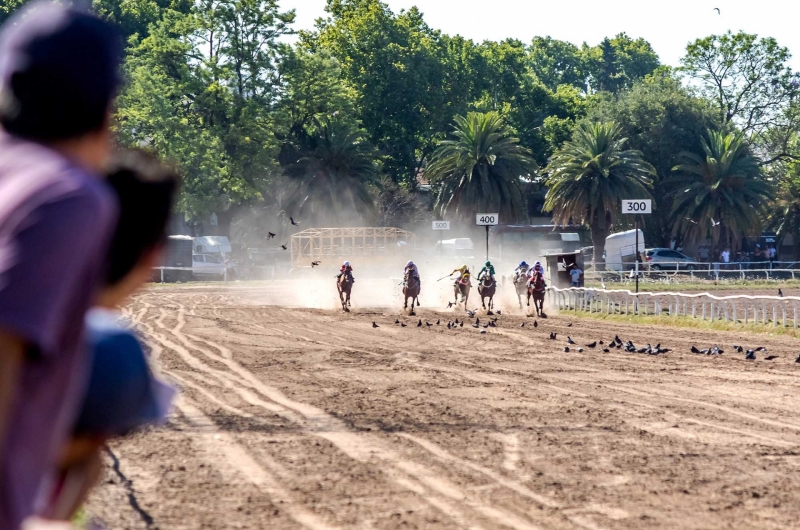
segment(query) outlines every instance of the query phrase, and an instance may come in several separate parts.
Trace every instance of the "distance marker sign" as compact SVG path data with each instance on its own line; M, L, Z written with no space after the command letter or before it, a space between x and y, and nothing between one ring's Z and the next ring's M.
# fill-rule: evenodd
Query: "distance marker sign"
M499 224L499 213L480 213L476 215L476 226L495 226Z
M450 221L432 221L432 230L450 230Z
M622 200L622 214L652 214L652 199L640 199L638 200Z

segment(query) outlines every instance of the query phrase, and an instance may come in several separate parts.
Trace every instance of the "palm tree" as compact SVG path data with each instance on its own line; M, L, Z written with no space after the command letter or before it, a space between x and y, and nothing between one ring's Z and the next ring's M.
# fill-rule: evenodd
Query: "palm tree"
M317 134L311 138L309 147L301 158L286 168L284 174L289 177L290 188L284 209L295 217L304 219L315 225L333 224L344 225L369 221L375 216L375 209L369 185L378 185L377 154L365 139L365 133L347 121L335 119L324 121Z
M503 118L496 112L479 113L471 112L465 117L457 115L454 119L454 139L443 141L434 153L426 171L426 176L431 184L439 187L434 207L435 212L444 218L449 212L457 217L468 218L479 212L497 212L505 222L514 222L526 216L524 199L520 186L520 178L528 178L537 167L529 150L519 145L519 140L513 136L513 130L505 124Z
M644 160L640 151L623 149L628 138L622 137L622 128L614 122L584 122L577 126L570 141L565 143L551 158L547 168L549 175L545 182L548 188L544 206L545 211L552 211L554 222L558 224L583 223L589 226L594 249L594 261L599 271L604 269L602 255L605 248L605 241L617 216L621 211L621 200L650 198L651 179L656 170Z
M742 236L758 233L767 203L773 196L773 187L763 176L757 161L748 148L741 133L725 133L708 130L708 140L701 140L703 155L685 151L678 156L679 163L673 168L675 175L671 180L674 200L672 214L674 223L673 234L691 241L700 241L710 237L712 243L712 256L719 244L735 248L739 246Z

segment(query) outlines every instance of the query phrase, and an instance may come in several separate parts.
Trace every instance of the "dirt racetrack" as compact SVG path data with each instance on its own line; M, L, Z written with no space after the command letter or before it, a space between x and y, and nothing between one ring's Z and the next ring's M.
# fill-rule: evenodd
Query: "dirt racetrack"
M152 289L139 296L126 311L166 376L182 387L182 396L168 424L113 444L107 477L88 504L87 513L111 528L153 529L236 528L484 528L541 529L658 528L797 528L800 512L800 365L794 362L799 349L794 338L619 324L555 315L533 327L533 319L505 314L483 335L469 325L449 331L445 323L464 314L422 307L418 318L405 316L397 309L360 309L357 283L353 313L264 305L279 298L271 286L179 286ZM582 345L593 340L609 341L615 334L639 344L660 342L674 351L660 357L586 348L583 353L563 353L567 334ZM731 343L767 347L776 360L747 361L730 349ZM716 342L727 351L720 357L690 355L692 343L704 348ZM558 332L558 341L547 340L550 330Z

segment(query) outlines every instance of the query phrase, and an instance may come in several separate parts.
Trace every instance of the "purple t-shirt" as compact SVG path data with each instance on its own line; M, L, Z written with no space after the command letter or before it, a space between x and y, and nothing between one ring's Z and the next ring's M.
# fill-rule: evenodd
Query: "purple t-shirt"
M64 442L74 420L88 373L88 351L81 345L84 316L95 292L103 270L108 241L116 216L115 201L101 182L49 148L0 133L0 328L25 339L30 346L12 408L0 473L0 529L15 529L25 517L31 515L39 488L54 463L56 452Z

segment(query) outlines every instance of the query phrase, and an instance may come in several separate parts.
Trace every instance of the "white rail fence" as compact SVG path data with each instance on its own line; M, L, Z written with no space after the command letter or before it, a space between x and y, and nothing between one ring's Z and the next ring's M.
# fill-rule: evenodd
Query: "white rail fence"
M628 290L612 290L588 288L575 288L561 289L554 287L547 287L549 304L561 311L600 313L612 315L661 316L699 318L703 320L767 325L798 328L798 323L800 316L800 297L756 296L743 295L717 296L706 293L691 294L670 292L645 292L635 293Z
M785 279L796 279L800 274L800 262L794 261L762 261L760 262L738 262L726 263L710 262L690 263L660 262L653 264L645 262L640 264L639 271L640 278L663 278L677 280L683 278L744 279L761 279L770 280L778 278ZM585 278L609 281L624 281L632 277L633 271L633 263L625 263L625 270L609 270L599 271L588 261L585 266Z

